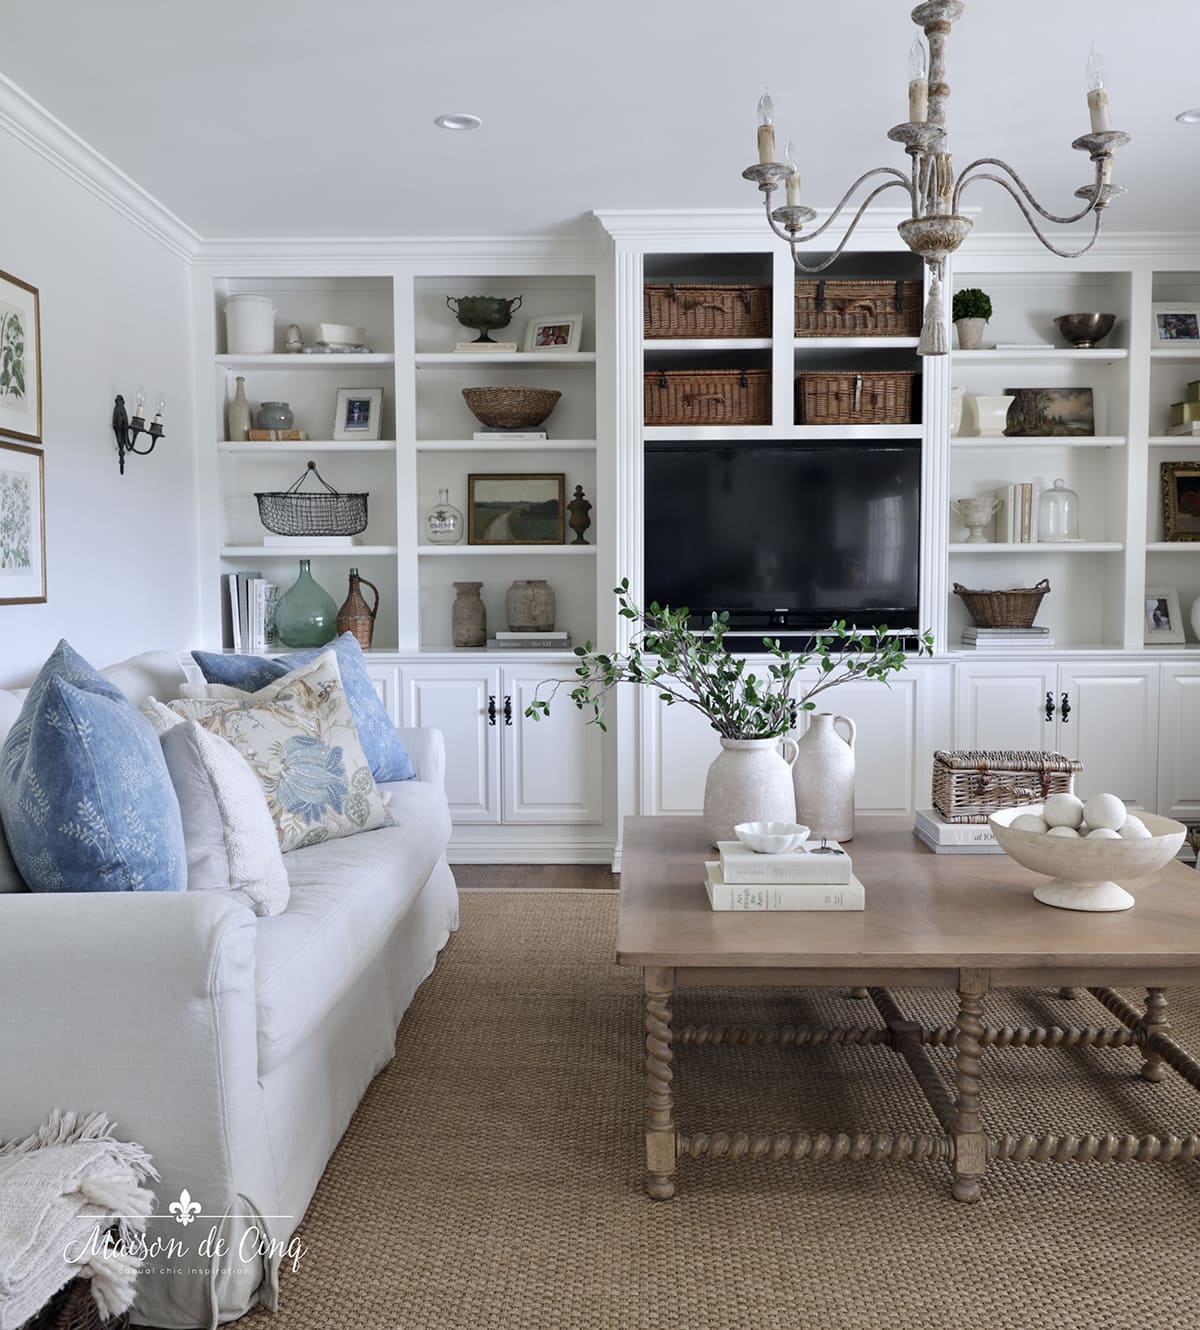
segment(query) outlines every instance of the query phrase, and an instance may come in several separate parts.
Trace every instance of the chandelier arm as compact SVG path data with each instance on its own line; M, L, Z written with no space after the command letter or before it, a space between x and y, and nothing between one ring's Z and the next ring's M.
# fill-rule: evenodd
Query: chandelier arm
M1047 220L1057 224L1069 225L1081 220L1094 210L1099 193L1095 191L1085 207L1072 216L1062 216L1051 213L1040 205L1016 170L1001 159L981 158L969 164L960 173L954 189L953 200L953 212L958 213L962 192L973 180L988 179L1003 184L1006 189L1015 194L1010 181L988 173L970 174L983 166L994 166L1003 170L1035 211ZM1096 169L1097 187L1101 182L1102 170L1099 162Z
M803 236L791 237L785 232L777 233L794 244L808 243L817 238L832 225L845 209L856 190L866 181L875 175L886 175L893 178L875 189L868 198L868 203L885 189L898 185L904 188L912 200L914 196L913 186L908 177L895 167L879 167L865 172L851 185L825 222L817 228ZM851 232L864 211L861 206L850 228Z
M892 187L902 187L909 191L908 181L903 176L898 180L889 180L877 186L864 199L846 229L835 250L821 263L813 265L806 265L797 257L796 246L799 238L787 236L791 249L794 265L798 271L810 274L822 272L832 265L840 256L866 211L877 197ZM820 230L826 229L828 221Z
M989 180L999 185L1008 192L1022 213L1034 234L1046 248L1057 256L1068 259L1078 258L1090 251L1098 241L1103 217L1103 210L1091 208L1085 211L1084 216L1088 210L1093 213L1094 219L1092 234L1088 242L1077 250L1068 250L1057 247L1040 229L1032 212L1026 205L1021 195L1006 178L988 173L980 173L970 178L974 180Z

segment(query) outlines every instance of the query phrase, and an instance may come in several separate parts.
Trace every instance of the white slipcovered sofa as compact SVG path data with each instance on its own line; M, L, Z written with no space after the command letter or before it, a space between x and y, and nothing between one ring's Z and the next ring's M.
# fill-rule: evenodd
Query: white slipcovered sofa
M444 792L444 749L440 731L400 730L419 779L387 785L395 825L285 854L291 895L284 913L259 919L240 901L210 891L44 894L27 892L0 837L0 1139L21 1138L35 1129L53 1108L103 1111L118 1123L118 1135L142 1143L162 1174L148 1239L175 1240L175 1250L151 1255L139 1284L134 1323L166 1327L202 1327L237 1318L259 1302L273 1307L281 1255L368 1083L393 1056L396 1026L459 919L456 886L445 856L451 825ZM165 653L149 653L102 672L139 705L148 696L174 698L185 677L176 659ZM21 708L22 693L0 692L0 744ZM190 1225L180 1225L167 1209L186 1190L202 1212ZM216 1263L202 1256L199 1245L216 1224L227 1250Z

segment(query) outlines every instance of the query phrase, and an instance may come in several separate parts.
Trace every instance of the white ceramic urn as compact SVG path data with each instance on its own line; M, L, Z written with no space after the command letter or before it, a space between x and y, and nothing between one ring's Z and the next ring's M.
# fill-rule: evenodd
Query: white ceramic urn
M810 827L810 842L821 838L847 842L852 838L854 827L855 724L850 718L828 713L811 713L807 732L797 741L798 753L792 768L796 821ZM847 732L843 735L838 728L839 724Z
M752 821L793 821L795 802L791 770L798 748L797 741L790 739L730 739L721 737L721 752L709 767L706 780L703 810L704 825L713 844L735 838L734 825Z

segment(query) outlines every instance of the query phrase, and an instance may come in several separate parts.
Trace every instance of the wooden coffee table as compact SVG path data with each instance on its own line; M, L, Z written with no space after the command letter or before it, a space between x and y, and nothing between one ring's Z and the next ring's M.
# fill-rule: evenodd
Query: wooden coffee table
M677 1157L795 1160L946 1160L953 1173L953 1196L975 1202L988 1162L1187 1161L1200 1157L1200 1136L1076 1135L990 1136L981 1119L981 1053L985 1047L1136 1047L1145 1055L1139 1074L1151 1083L1163 1080L1167 1066L1200 1089L1200 1064L1171 1038L1164 989L1200 983L1200 875L1175 861L1156 877L1131 884L1138 903L1129 912L1090 914L1043 907L1031 895L1040 878L1001 855L935 855L919 843L903 818L860 817L850 851L868 896L865 912L741 913L711 911L702 885L704 860L715 856L698 818L626 818L617 946L618 963L643 967L645 994L647 1191L658 1200L674 1195ZM672 1087L673 1046L697 1041L882 1044L902 1054L939 1122L942 1133L865 1133L831 1136L736 1130L691 1136L676 1131ZM873 1001L886 1027L672 1030L672 993L687 986L848 986ZM1087 988L1121 1024L1112 1029L993 1028L984 1021L984 997L994 987ZM888 986L954 989L959 1000L955 1027L930 1030L904 1016ZM951 1042L955 1050L954 1085L945 1082L927 1048ZM1108 985L1145 987L1144 1006L1133 1005Z

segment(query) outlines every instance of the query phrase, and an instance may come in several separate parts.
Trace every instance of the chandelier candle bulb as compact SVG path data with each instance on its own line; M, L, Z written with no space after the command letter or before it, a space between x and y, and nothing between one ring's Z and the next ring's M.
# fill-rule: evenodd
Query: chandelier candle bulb
M801 179L797 162L797 156L794 142L789 139L785 151L788 174L786 178L786 203L788 207L800 207L800 197Z
M765 89L757 105L758 122L757 139L759 160L760 164L772 164L775 158L775 135L773 119L774 111L772 98Z
M1092 133L1108 132L1111 128L1108 95L1105 85L1105 73L1103 59L1094 44L1090 50L1087 64L1088 102Z
M908 88L909 110L908 118L910 123L925 123L928 118L928 99L929 89L927 52L924 44L918 36L913 42L909 55L909 81Z

